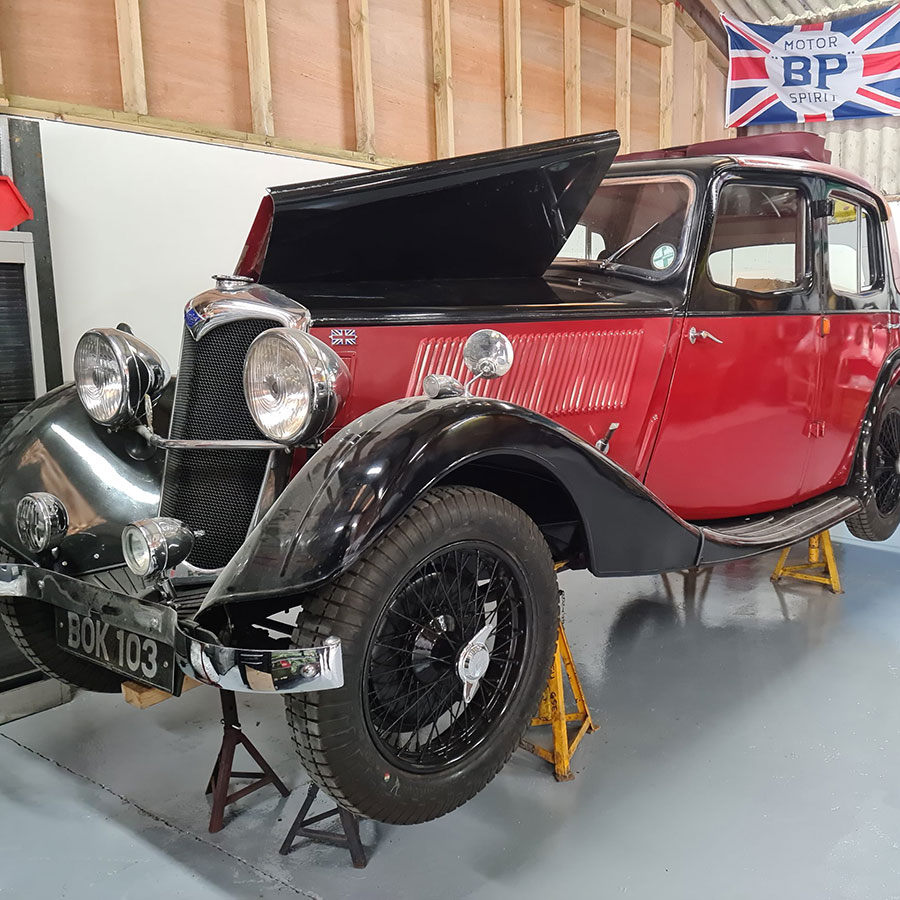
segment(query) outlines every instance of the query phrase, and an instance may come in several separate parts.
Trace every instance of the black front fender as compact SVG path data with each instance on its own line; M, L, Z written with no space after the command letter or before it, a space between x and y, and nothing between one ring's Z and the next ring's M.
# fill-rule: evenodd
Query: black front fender
M236 600L296 594L326 582L348 567L402 515L414 500L438 482L452 481L453 470L493 455L526 457L558 481L574 500L586 535L589 568L597 575L652 573L695 565L701 537L698 530L676 516L634 478L586 442L554 422L527 409L499 401L468 397L434 400L419 397L392 402L360 417L328 441L294 478L213 585L203 608Z
M54 389L25 407L8 425L0 440L0 543L20 559L59 570L70 575L122 565L121 531L129 522L157 514L164 454L157 452L147 457L146 442L130 429L111 431L94 423L85 412L72 384ZM70 527L55 556L49 552L35 554L22 544L17 534L15 520L17 503L25 493L44 490L61 498L67 509ZM155 409L159 421L167 424L172 394L170 386Z

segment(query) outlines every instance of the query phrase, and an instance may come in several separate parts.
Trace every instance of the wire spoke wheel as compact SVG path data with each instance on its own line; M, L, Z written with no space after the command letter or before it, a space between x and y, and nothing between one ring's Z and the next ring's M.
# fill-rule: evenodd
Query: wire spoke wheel
M293 639L296 647L333 635L340 637L345 683L341 689L288 695L287 711L298 753L310 776L340 804L367 818L397 824L421 823L447 813L477 794L500 770L518 746L545 688L557 636L558 590L552 556L538 525L519 507L494 493L468 486L440 486L419 497L392 527L333 583L305 597Z
M862 477L856 482L860 487L861 510L847 520L847 527L854 536L871 541L883 541L893 535L900 523L900 387L895 386L888 392L879 409L873 425L871 441L867 452L866 465L861 471Z
M900 470L897 465L900 460L900 412L896 409L889 409L881 422L877 439L871 476L877 509L885 516L894 512L900 504Z
M414 568L391 595L377 623L365 667L364 704L370 732L387 757L408 771L433 772L458 761L481 742L515 690L525 655L527 614L526 589L520 573L501 549L477 542L464 542L441 549ZM478 637L485 650L486 668L469 700L459 673L460 658Z

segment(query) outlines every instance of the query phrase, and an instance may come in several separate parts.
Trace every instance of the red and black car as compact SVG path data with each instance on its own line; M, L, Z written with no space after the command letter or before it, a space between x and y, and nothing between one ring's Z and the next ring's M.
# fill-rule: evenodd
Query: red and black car
M85 689L114 690L127 678L180 691L183 672L224 689L284 692L299 755L312 778L350 809L385 822L420 822L448 812L481 790L515 749L543 690L556 638L559 569L586 568L598 576L654 573L724 562L793 543L844 520L856 535L876 541L892 535L900 519L900 359L896 242L886 201L863 181L826 163L813 138L769 137L676 149L613 164L619 137L606 133L269 191L261 205L236 272L187 303L177 384L160 356L123 326L90 330L77 345L74 385L51 391L10 423L0 446L0 614L17 643L46 672Z

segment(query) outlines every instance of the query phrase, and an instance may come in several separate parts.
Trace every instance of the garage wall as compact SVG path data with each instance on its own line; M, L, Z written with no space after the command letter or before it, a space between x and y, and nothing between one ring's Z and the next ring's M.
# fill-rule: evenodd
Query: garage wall
M621 132L624 150L647 150L677 142L724 136L723 91L725 59L679 3L647 0L263 0L0 0L0 104L13 112L161 134L188 134L194 139L377 166L443 157L615 127Z
M64 375L71 378L75 342L87 328L127 321L138 335L162 352L173 367L177 367L182 309L190 297L211 285L210 274L232 271L266 186L351 174L355 169L335 164L92 127L45 121L40 124Z

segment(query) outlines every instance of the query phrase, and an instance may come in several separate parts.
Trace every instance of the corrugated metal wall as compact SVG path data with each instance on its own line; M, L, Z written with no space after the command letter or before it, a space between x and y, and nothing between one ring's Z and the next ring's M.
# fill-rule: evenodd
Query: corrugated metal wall
M875 118L844 120L823 123L785 124L749 127L748 134L755 134L802 130L825 136L827 148L832 151L832 162L864 177L889 197L900 197L900 117L877 117Z

